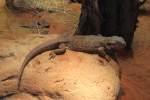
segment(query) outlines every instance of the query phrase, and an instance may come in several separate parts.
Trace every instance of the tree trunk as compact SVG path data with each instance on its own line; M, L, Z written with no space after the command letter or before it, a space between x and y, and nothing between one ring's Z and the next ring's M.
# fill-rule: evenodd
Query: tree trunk
M82 2L82 5L80 19L79 26L78 24L78 29L77 29L75 34L78 35L86 35L93 34L95 35L101 32L101 28L102 18L101 12L99 8L100 8L99 5L99 0L82 0L81 4Z
M138 13L139 5L137 0L82 0L82 5L80 19L77 30L76 29L75 35L94 35L101 34L105 36L110 36L114 35L121 36L124 38L127 43L127 48L130 49L132 44L134 33L136 26Z

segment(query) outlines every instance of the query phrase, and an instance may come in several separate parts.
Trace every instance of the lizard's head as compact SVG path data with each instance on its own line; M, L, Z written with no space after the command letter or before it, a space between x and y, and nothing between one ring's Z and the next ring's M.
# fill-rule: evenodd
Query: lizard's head
M113 37L108 37L108 39L107 44L109 48L117 49L121 49L125 48L126 44L125 40L121 37L117 36L111 36Z

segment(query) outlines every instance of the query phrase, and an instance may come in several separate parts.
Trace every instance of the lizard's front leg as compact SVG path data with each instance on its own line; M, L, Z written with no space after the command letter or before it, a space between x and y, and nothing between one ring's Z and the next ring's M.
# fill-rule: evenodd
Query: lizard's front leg
M105 60L109 62L111 60L109 56L107 54L104 47L100 47L99 46L98 51L99 56L103 57Z
M58 49L52 50L49 54L49 58L50 60L55 58L57 56L55 55L60 55L65 53L67 47L66 46L63 42L62 44L60 44Z

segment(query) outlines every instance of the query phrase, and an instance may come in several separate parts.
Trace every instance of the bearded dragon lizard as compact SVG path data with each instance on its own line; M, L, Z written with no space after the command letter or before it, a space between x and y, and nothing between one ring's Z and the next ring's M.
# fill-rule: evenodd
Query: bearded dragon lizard
M29 62L31 60L38 55L46 51L53 50L51 51L57 55L62 54L64 53L66 49L68 49L76 51L89 53L96 54L100 54L107 50L114 49L123 49L126 45L126 43L122 37L114 36L110 37L106 37L94 35L88 35L84 36L80 35L74 35L76 36L59 37L57 39L48 41L40 45L35 48L30 52L29 53L25 58L21 67L19 77L18 88L19 90L21 80L25 67Z

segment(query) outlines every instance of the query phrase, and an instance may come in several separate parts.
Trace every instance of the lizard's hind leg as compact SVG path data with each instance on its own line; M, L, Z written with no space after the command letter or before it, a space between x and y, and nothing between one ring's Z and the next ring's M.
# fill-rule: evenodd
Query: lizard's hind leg
M55 58L57 54L58 55L61 55L65 53L66 49L66 48L65 44L60 44L58 49L52 50L49 54L49 58L50 60Z

